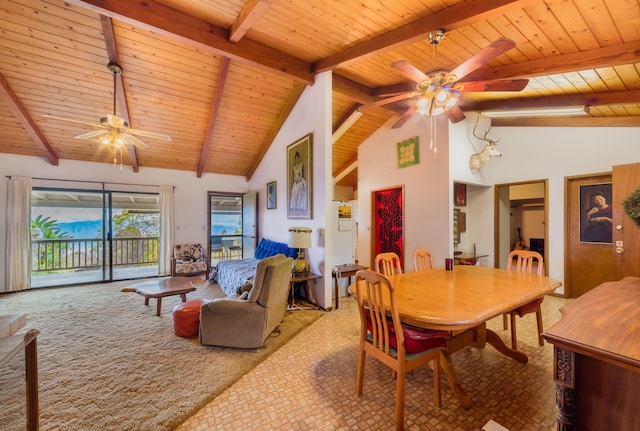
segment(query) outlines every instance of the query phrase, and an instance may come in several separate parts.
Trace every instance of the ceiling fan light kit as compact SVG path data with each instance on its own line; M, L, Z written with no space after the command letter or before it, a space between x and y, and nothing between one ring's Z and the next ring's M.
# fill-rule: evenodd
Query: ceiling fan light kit
M481 114L486 117L494 118L509 117L532 117L555 116L572 116L589 115L589 106L568 106L566 107L544 108L518 109L482 111Z
M417 90L423 94L421 98L416 102L419 114L431 116L442 114L455 106L458 101L459 95L458 89L452 85L456 79L443 69L427 72L428 79L421 82L417 85Z

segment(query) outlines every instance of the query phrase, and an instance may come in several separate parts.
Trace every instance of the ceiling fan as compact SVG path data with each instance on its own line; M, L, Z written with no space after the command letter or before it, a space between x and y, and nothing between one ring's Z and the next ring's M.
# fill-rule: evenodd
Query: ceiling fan
M399 128L417 111L424 115L433 116L445 113L454 124L466 118L457 104L460 93L469 92L498 91L520 91L526 87L529 81L525 79L474 81L463 81L466 76L500 55L515 47L515 42L507 38L503 37L498 39L458 66L453 70L438 68L423 72L405 60L392 63L391 67L416 83L416 89L360 106L359 111L420 96L418 101L409 108L391 128ZM433 56L435 65L435 56L436 48L444 37L444 31L438 30L428 34L430 44L434 46Z
M82 124L99 128L73 137L77 139L95 140L114 149L114 163L116 163L117 155L125 145L133 145L139 148L148 148L149 146L137 136L166 140L172 142L171 136L164 134L146 131L130 128L128 122L123 118L116 115L116 94L117 76L123 72L122 68L118 63L112 62L108 62L107 67L113 76L113 114L108 114L100 119L100 123L94 123L49 115L44 115L44 117ZM121 162L122 164L122 157L120 157Z

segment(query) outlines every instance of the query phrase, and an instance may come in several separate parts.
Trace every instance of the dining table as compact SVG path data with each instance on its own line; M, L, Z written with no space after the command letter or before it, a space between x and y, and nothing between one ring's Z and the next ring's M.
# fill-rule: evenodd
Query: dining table
M522 363L526 363L529 359L524 353L508 347L497 333L486 327L487 321L517 308L541 296L551 293L563 284L559 281L545 276L494 268L466 265L455 265L451 271L441 267L428 270L402 273L388 277L394 286L395 298L401 321L409 325L430 329L451 331L447 343L446 352L451 355L467 346L484 349L487 343L494 347L497 351ZM451 387L463 407L470 408L472 403L457 378L450 361L443 364ZM348 287L351 294L356 295L355 282Z

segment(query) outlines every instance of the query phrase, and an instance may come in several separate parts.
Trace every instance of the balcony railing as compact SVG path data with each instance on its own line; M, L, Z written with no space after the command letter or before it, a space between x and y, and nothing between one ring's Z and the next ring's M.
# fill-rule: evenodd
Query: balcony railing
M66 239L32 240L32 273L66 270L72 270L99 269L103 267L104 252L102 239ZM158 265L158 237L117 237L112 240L114 250L112 266ZM211 235L211 243L210 258L214 261L242 258L242 235Z
M238 259L242 259L242 235L236 234L231 235L227 234L222 235L211 235L210 242L210 250L209 254L212 261Z
M48 240L32 240L32 273L48 271L86 269L95 269L102 268L103 264L104 252L102 239L52 239ZM119 237L112 240L114 252L112 266L151 265L158 263L158 237Z

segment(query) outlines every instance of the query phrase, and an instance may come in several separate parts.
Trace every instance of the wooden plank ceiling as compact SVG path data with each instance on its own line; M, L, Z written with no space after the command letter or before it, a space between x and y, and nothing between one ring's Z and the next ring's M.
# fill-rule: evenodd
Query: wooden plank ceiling
M313 83L315 73L333 70L333 130L361 105L373 102L392 86L416 87L389 65L405 59L424 72L438 66L451 70L502 36L515 41L515 47L469 75L464 80L528 78L530 83L520 92L463 93L458 106L464 111L543 106L591 105L587 118L500 120L502 125L551 125L640 126L640 5L634 0L466 0L346 1L324 0L86 0L4 0L0 6L0 127L4 132L0 152L42 157L55 166L63 159L113 163L114 154L99 143L73 137L95 129L90 125L56 119L51 115L96 124L114 109L114 75L106 68L109 61L117 62L124 70L116 79L117 115L129 121L131 128L171 135L171 142L141 136L150 147L142 149L131 146L123 151L122 162L137 172L141 166L194 171L198 177L207 172L250 177L306 86ZM410 101L365 109L362 116L333 143L333 172L340 185L357 186L357 146L390 118L404 113ZM445 37L435 52L427 37L429 32L443 28Z

